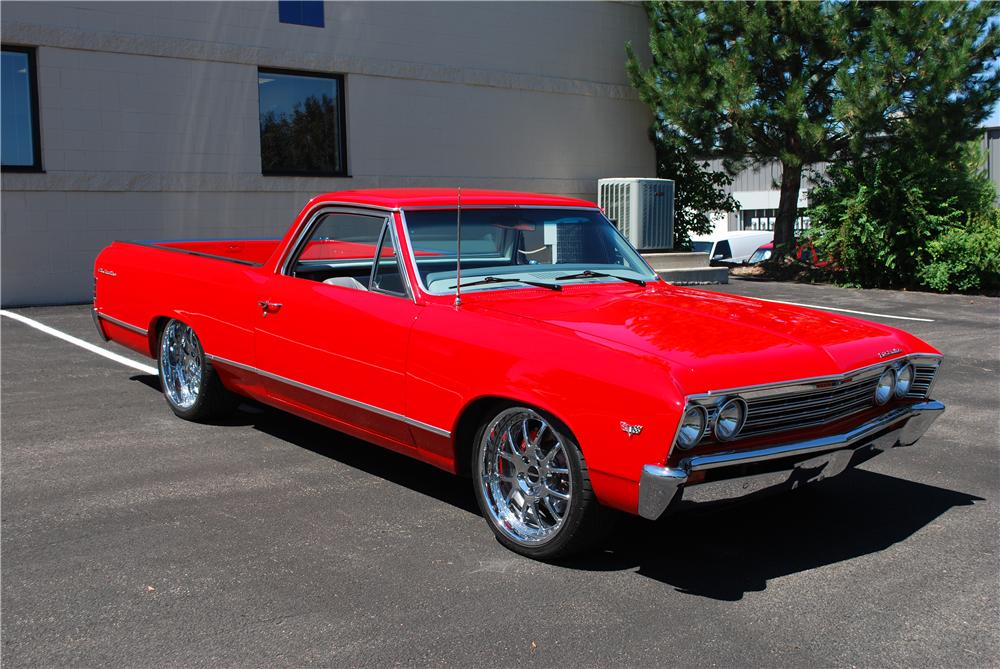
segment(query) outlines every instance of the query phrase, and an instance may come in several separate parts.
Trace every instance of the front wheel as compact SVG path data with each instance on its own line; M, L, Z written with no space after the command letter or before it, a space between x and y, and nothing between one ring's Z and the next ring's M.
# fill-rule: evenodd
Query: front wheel
M601 522L610 511L599 504L592 490L586 464L578 446L557 421L530 407L514 406L501 411L480 427L476 438L473 476L476 495L481 511L500 542L513 551L537 559L563 558L590 547L611 523Z
M161 387L168 404L177 416L191 421L201 420L225 414L236 407L237 397L226 390L208 361L197 336L191 327L179 320L171 319L161 331L158 362Z

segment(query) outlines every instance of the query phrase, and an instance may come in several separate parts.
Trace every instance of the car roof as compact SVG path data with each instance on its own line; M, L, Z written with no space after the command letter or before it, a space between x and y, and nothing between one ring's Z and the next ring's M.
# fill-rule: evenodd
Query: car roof
M392 209L411 207L430 207L453 208L457 205L457 188L409 188L407 189L364 189L333 192L322 194L313 199L313 203L331 202L357 204ZM482 206L487 205L510 206L515 205L530 206L581 207L597 209L597 205L585 200L561 196L522 192L462 188L461 193L462 206Z

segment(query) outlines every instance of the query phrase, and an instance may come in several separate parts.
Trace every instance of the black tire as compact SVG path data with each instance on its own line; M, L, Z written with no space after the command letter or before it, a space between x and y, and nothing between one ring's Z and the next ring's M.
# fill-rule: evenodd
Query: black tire
M590 549L604 537L613 524L614 511L600 504L593 491L583 453L565 425L549 414L527 406L510 404L492 411L478 429L473 446L472 471L473 486L481 512L500 543L512 551L533 559L545 561L561 560ZM554 481L553 488L561 487L566 475L541 474L526 463L515 465L522 470L527 465L527 472L516 474L524 484L511 482L505 491L503 476L511 473L490 469L488 457L498 463L501 459L515 466L508 456L491 457L498 450L496 431L506 421L519 420L522 415L532 422L537 419L543 421L561 445L565 457L555 456L568 472L570 498L563 508L557 505L551 514L547 508L539 512L539 504L534 504L534 514L540 527L557 516L554 511L565 508L561 521L549 536L539 541L519 539L518 534L527 534L532 528L526 524L522 532L518 532L516 496L526 490L533 495L531 478L545 480L543 490L547 490L549 482ZM505 492L514 492L508 501L498 499ZM488 438L487 430L494 432L494 438ZM523 442L529 445L533 437L529 437ZM524 488L513 489L513 485L524 485ZM547 437L534 437L538 441L544 441ZM538 427L536 434L543 433Z
M239 398L224 387L213 367L206 357L199 340L191 327L177 319L172 319L165 324L160 334L157 353L160 384L168 405L175 415L186 420L201 421L224 416L232 412L238 404ZM198 374L184 374L193 371L197 366ZM173 387L167 388L172 379ZM176 372L183 367L181 375Z

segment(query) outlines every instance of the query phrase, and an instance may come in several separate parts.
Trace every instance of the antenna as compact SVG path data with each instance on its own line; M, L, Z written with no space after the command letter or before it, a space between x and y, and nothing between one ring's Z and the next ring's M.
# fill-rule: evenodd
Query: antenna
M454 306L458 308L461 304L460 288L461 290L461 266L460 262L461 252L461 230L460 226L461 220L461 187L458 187L457 203L458 201L456 223L457 246L456 255L456 292Z

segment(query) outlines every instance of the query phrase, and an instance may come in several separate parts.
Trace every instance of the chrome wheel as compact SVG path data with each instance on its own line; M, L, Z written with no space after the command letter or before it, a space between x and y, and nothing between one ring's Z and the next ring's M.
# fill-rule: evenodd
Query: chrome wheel
M482 433L477 463L480 492L491 521L498 530L515 543L525 546L540 546L552 540L563 525L571 504L574 483L563 437L538 413L524 406L504 410L490 422Z
M162 335L160 350L160 371L163 390L171 404L181 409L190 409L196 404L201 388L204 362L202 348L197 337L191 328L180 321L172 320L167 325Z

